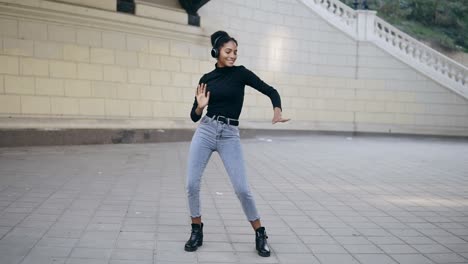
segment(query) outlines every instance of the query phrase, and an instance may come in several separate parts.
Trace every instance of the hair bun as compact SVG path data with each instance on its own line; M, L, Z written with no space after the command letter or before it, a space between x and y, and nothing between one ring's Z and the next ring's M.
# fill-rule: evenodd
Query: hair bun
M211 40L211 45L214 47L216 41L218 38L218 40L225 37L226 38L230 38L229 34L227 32L223 31L216 31L216 32L212 34L210 38Z

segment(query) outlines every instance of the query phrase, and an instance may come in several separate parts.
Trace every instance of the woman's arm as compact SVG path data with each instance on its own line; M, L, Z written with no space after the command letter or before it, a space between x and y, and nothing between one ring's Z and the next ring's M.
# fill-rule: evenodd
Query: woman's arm
M251 71L244 67L242 67L243 69L243 76L246 84L257 90L270 98L271 101L274 108L277 107L281 109L281 99L279 94L276 89L262 81L260 78Z
M273 124L280 122L286 122L291 119L282 118L282 114L281 99L279 94L276 89L262 81L259 77L249 70L244 67L244 75L246 84L250 86L269 97L271 101L273 106L274 114L272 121Z

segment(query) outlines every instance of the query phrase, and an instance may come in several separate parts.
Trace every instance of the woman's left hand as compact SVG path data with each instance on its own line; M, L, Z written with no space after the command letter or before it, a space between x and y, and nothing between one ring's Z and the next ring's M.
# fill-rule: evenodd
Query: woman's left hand
M291 119L288 119L282 118L282 113L280 108L279 107L275 107L274 110L274 116L272 120L272 124L278 123L279 122L283 122L283 123L288 121Z

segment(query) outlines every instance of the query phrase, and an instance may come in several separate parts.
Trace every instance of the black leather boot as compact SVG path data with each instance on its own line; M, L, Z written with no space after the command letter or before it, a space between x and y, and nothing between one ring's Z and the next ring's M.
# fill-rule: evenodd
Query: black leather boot
M263 257L269 257L270 255L270 249L267 242L268 235L267 237L265 229L264 227L260 227L255 231L256 235L256 248L258 252L259 255Z
M191 235L188 241L186 242L185 247L185 251L192 252L197 250L199 246L202 246L203 242L203 223L199 224L191 224L192 229L191 231Z

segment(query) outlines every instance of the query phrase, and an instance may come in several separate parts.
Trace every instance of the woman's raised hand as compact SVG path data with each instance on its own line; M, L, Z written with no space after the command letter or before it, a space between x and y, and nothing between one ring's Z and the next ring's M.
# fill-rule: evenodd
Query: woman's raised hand
M286 122L290 120L291 119L288 119L282 118L282 113L280 108L279 107L275 107L274 110L274 116L272 120L272 124L274 124L280 122Z
M207 93L207 88L206 90L207 85L202 83L197 86L196 95L196 99L198 104L198 108L203 109L207 106L209 101L210 94L209 90Z

